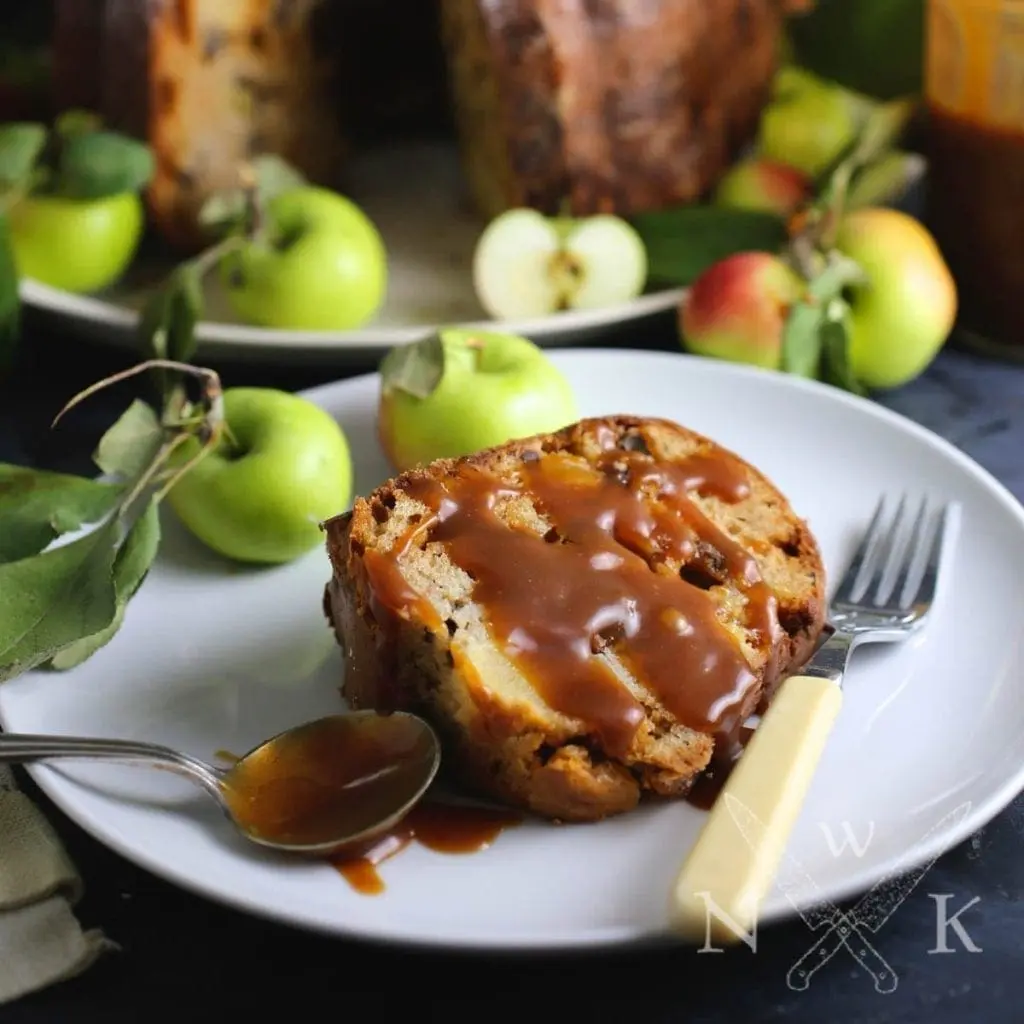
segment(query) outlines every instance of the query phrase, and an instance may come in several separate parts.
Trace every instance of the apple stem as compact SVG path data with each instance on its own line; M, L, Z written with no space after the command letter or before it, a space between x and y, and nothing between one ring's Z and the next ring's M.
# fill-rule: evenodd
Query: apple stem
M174 450L187 440L188 434L184 433L177 433L163 443L151 462L136 481L128 495L120 504L120 515L124 515L167 462ZM171 487L167 486L158 492L156 500L160 501Z
M251 165L247 163L240 166L239 175L244 203L243 230L243 237L249 240L255 239L261 232L263 228L263 213L260 201L257 175Z

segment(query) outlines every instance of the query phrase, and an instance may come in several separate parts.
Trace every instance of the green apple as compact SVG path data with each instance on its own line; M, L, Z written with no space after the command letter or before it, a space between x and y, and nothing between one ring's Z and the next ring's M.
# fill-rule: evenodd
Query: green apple
M289 562L321 543L320 522L347 509L352 495L352 462L348 442L338 423L322 408L299 396L269 388L235 387L223 392L226 435L179 478L167 495L167 501L185 526L208 547L229 558L243 562L271 564ZM199 452L199 442L191 437L180 449L175 461L179 466Z
M576 399L569 382L541 349L527 339L512 334L451 328L392 350L381 364L381 384L378 414L378 434L383 450L399 471L443 457L458 457L517 438L556 430L578 419Z
M379 311L387 289L387 256L383 239L372 220L351 200L329 189L302 184L275 195L265 207L266 233L223 259L221 267L228 300L236 315L246 322L272 328L302 330L352 330L365 324Z
M757 151L762 158L787 164L815 178L824 172L853 141L858 129L858 105L845 90L796 68L781 69L776 79L774 96L762 112L757 137Z
M17 202L9 213L11 245L19 275L65 291L82 294L100 291L120 278L134 257L143 233L145 217L142 201L136 192L125 192L104 198L76 199L53 195L32 195Z
M880 389L898 387L915 378L930 364L950 334L957 314L958 297L955 282L933 237L918 220L894 208L868 207L850 212L840 224L835 243L837 249L855 261L863 272L866 282L849 288L849 359L852 372L866 387Z
M639 234L627 221L608 213L581 218L551 218L529 208L513 208L501 214L488 224L476 244L473 260L473 283L480 304L492 319L504 320L547 316L560 310L606 307L628 302L642 292L647 278L647 253Z

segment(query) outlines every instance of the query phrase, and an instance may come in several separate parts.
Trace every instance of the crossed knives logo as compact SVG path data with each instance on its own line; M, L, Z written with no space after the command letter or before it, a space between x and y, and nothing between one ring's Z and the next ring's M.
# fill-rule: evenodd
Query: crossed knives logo
M851 910L845 912L825 897L817 884L807 871L792 855L783 854L783 862L787 870L777 883L787 900L808 927L820 935L809 949L791 967L787 975L787 985L793 990L807 990L814 975L844 947L873 980L875 989L882 994L892 992L899 982L896 973L867 937L877 933L915 889L939 858L953 843L938 846L925 862L909 869L905 862L912 851L870 889ZM723 794L731 816L746 841L755 844L764 825L747 806L731 794ZM954 832L970 811L971 802L965 802L951 810L920 839L917 846L930 847L933 839L950 828ZM801 904L795 896L798 890L811 897L812 906Z

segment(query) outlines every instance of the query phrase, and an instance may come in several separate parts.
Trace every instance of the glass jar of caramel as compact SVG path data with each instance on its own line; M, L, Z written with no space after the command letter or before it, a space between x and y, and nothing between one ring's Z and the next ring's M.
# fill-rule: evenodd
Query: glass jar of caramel
M959 290L961 342L987 353L1024 361L1024 0L927 0L925 97L927 104L928 197L926 219L955 277Z

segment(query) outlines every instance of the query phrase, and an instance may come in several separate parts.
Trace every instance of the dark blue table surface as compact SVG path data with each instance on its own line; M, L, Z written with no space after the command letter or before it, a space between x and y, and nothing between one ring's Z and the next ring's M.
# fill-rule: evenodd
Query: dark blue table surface
M896 973L899 983L889 995L876 993L870 976L843 950L820 970L804 993L788 988L785 974L813 940L800 920L763 929L755 953L743 945L723 954L641 950L573 956L491 957L409 952L318 937L248 917L174 888L107 850L71 823L22 774L21 779L59 831L86 881L86 895L77 912L85 926L100 926L122 948L83 975L0 1009L3 1024L185 1020L235 1022L258 1012L318 1013L344 1021L352 1014L397 1014L408 1020L486 1020L498 1013L533 1020L634 1020L645 1024L791 1020L839 1024L935 1021L1021 1024L1024 1012L1024 796L968 841L945 855L874 939L874 944ZM134 392L129 384L93 399L52 432L48 424L63 401L84 385L131 362L129 354L57 334L50 325L30 319L18 365L0 385L0 460L87 473L91 447ZM921 379L878 400L953 441L1024 500L1024 367L994 363L948 348ZM224 382L299 388L348 375L336 369L307 370L218 364ZM677 347L669 318L614 335L601 344L669 349ZM955 925L942 925L936 907L944 901L947 918L969 904Z

